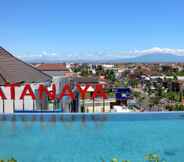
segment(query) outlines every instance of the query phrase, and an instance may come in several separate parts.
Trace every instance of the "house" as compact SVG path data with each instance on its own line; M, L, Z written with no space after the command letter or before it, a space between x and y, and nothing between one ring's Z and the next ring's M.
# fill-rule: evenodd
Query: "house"
M77 75L77 74L74 73L69 71L65 64L50 64L43 63L45 64L39 64L33 65L39 70L40 70L45 73L51 76L52 76L52 83L50 89L54 83L56 86L56 95L60 95L59 94L62 90L65 84L69 84L71 88L74 87L73 79L71 79ZM61 100L56 99L55 101L50 101L49 99L49 105L50 109L54 109L54 106L56 110L61 110L64 112L74 112L78 111L78 107L77 103L78 101L78 97L75 101L71 101L69 97L66 96ZM72 90L75 91L74 89ZM73 92L75 93L77 92Z
M42 71L47 74L51 76L61 76L65 75L66 72L69 72L69 70L67 69L65 64L49 64L45 63L43 64L38 64L34 65L35 69L36 67L37 69Z
M12 113L16 111L27 111L46 109L48 108L47 100L46 98L41 101L35 100L33 100L30 96L26 96L23 101L19 99L19 98L22 91L25 83L30 83L31 86L34 92L36 93L39 84L41 83L45 85L45 86L49 86L50 83L52 78L47 74L46 74L32 66L26 63L15 57L9 52L3 48L1 46L0 49L0 88L7 97L8 99L4 100L0 97L0 113ZM9 88L4 85L8 83L20 83L18 84L20 85L15 88L15 98L13 101L10 96L10 92Z

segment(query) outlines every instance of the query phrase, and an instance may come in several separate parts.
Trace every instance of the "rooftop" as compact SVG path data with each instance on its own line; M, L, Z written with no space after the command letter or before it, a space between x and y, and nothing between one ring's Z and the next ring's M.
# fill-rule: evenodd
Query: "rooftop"
M22 82L43 82L50 81L51 79L51 77L30 65L15 57L10 53L6 50L4 48L0 47L0 85L4 85L7 82L13 83Z
M68 71L68 69L67 69L65 64L37 64L33 67L35 67L40 70L43 71Z

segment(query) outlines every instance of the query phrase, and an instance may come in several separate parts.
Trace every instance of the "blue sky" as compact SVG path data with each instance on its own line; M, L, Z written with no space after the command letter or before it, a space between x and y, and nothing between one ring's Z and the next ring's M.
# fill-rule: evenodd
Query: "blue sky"
M0 46L6 48L22 58L29 57L45 57L46 55L54 57L67 58L101 58L101 56L113 57L119 55L124 56L131 55L138 55L151 50L161 51L170 50L177 54L179 49L179 54L184 54L184 13L183 8L184 4L184 0L12 0L1 0L1 8L0 15L1 19L0 24Z

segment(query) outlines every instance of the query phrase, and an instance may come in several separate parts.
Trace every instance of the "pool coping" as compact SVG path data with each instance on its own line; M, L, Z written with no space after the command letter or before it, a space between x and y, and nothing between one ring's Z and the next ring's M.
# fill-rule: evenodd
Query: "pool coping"
M163 112L165 111L160 112L154 111L156 112L102 112L104 113L100 112L86 112L82 113L78 112L77 113L75 112L21 112L15 113L17 112L13 113L0 113L0 115L136 115L151 114L149 115L154 114L184 114L184 111L167 111Z

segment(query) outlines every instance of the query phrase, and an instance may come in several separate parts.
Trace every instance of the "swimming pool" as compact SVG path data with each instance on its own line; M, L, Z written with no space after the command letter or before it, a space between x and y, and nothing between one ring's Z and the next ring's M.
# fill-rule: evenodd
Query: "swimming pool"
M169 162L184 162L184 113L175 113L142 113L120 114L58 114L34 114L0 115L0 159L6 159L12 157L16 158L20 162L101 162L103 159L108 162L114 157L115 157L121 160L126 159L131 160L131 162L144 162L144 155L150 153L155 153L160 155L162 159L166 159Z

